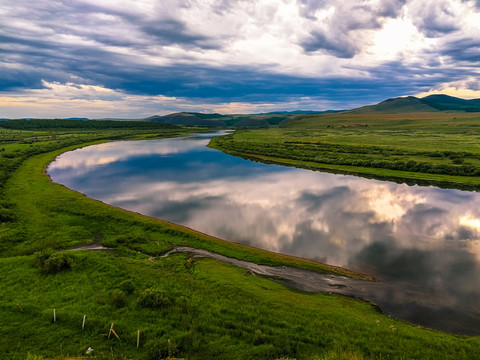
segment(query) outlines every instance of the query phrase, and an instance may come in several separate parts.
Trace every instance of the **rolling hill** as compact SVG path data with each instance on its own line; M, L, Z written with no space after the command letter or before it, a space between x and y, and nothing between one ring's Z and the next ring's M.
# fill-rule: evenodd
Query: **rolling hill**
M467 100L446 95L430 95L430 96L419 98L412 96L391 98L374 105L365 106L345 111L335 111L317 112L307 111L277 112L258 114L244 114L224 115L215 113L211 114L188 112L182 112L161 116L156 115L145 119L145 121L165 123L179 125L206 126L222 127L226 126L239 127L268 127L276 125L283 125L301 118L306 115L312 115L322 113L331 113L362 114L375 113L394 114L409 113L440 112L480 112L480 99Z
M413 96L392 98L381 102L375 105L364 106L362 107L346 111L346 113L358 114L367 113L406 113L429 112L439 112L443 111L450 112L480 112L480 99L467 100L446 95L430 95L430 96L419 98Z
M391 98L374 105L370 105L344 111L340 110L314 111L284 111L254 114L232 114L226 115L215 113L179 112L161 116L155 115L145 118L130 119L110 118L96 119L96 120L148 122L177 125L217 127L255 128L268 127L282 125L298 120L306 116L310 116L322 114L368 114L372 113L385 114L418 113L451 112L480 112L480 99L476 99L468 100L441 94L419 98L412 96ZM90 119L77 117L64 120L88 120ZM0 121L7 121L11 119L0 118ZM25 120L38 120L30 118Z
M480 112L480 99L467 100L446 95L431 95L421 99L422 102L441 111L455 111L476 112Z
M216 113L211 114L184 112L180 112L163 116L155 115L144 119L145 121L156 122L179 125L204 126L223 127L227 126L242 127L266 127L279 124L294 115L283 113L257 114L244 114L224 115Z

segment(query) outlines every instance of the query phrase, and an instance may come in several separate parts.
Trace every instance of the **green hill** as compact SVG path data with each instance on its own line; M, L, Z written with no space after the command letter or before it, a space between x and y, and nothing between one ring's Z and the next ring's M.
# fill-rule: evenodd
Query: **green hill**
M374 105L365 106L347 111L346 113L356 114L371 113L389 113L393 114L398 113L440 112L438 111L457 112L480 112L480 99L467 100L446 95L441 94L439 95L432 95L422 98L412 97L414 96L391 98Z
M435 112L439 111L439 110L421 101L422 100L412 96L403 97L388 99L375 105L366 106L351 110L347 111L347 113L357 114L368 113L403 113L426 112Z
M219 127L226 126L226 124L223 120L223 116L218 114L212 114L208 117L204 114L194 113L180 112L162 116L157 115L144 119L151 122L167 123L168 124L180 125L203 126L213 126Z
M476 112L480 112L480 99L467 100L446 95L439 94L441 95L432 95L425 97L421 99L422 102L441 111L455 111Z
M171 124L178 125L204 126L221 127L227 126L240 127L266 127L279 124L295 115L284 113L258 114L240 114L224 115L216 113L210 114L184 112L180 112L161 116L156 115L145 119L145 121Z

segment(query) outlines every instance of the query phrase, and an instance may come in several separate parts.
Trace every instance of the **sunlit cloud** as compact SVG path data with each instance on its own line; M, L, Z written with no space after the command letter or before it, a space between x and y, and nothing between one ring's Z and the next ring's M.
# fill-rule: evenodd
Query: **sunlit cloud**
M467 99L476 99L480 98L480 81L476 78L472 77L468 77L468 78L454 82L444 83L446 84L440 84L426 92L423 92L416 95L420 97L437 94L444 94L448 95L462 98Z
M476 218L470 214L469 215L465 215L461 217L460 216L459 223L461 225L466 226L473 229L478 233L480 233L480 218Z
M71 83L62 83L41 81L45 88L25 91L21 94L9 93L0 96L0 102L1 116L15 118L21 113L23 117L47 117L64 118L80 116L94 118L107 118L111 117L137 119L144 118L154 115L165 115L169 113L180 111L201 112L214 112L228 114L258 113L294 109L315 110L319 108L332 109L339 109L339 104L332 101L326 101L320 98L303 97L285 100L280 103L274 102L223 102L205 103L205 99L195 98L170 97L161 95L150 96L130 94L123 91L110 89L100 86Z

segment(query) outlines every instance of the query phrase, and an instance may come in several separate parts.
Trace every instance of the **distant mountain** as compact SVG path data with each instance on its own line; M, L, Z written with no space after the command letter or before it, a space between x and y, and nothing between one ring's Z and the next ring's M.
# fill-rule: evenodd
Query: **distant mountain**
M178 112L162 116L158 115L154 115L146 118L129 119L119 118L110 118L92 119L76 117L65 119L55 119L58 120L74 120L97 121L135 122L147 122L160 123L174 125L200 126L221 127L267 127L281 125L293 118L303 115L315 114L322 112L302 111L301 110L289 112L274 112L263 114L232 114L226 115L215 113L210 114L190 112ZM40 120L34 118L22 119L23 120ZM0 120L11 120L9 119L0 119Z
M383 101L375 105L370 105L346 111L346 113L402 113L425 112L455 111L460 112L480 112L480 99L467 100L449 96L447 95L432 95L422 98L413 97L413 96L393 98Z
M208 114L194 113L180 112L162 116L157 115L146 118L145 120L152 122L157 122L178 125L205 126L223 127L227 125L224 119L228 116L224 116L219 114Z
M210 114L198 113L180 112L163 116L155 115L144 119L145 121L165 123L179 125L204 126L223 127L227 126L238 127L266 127L274 125L278 125L293 116L292 114L277 113L263 114L244 114L224 115L216 113Z
M72 117L70 118L64 118L58 120L90 120L87 118ZM41 120L38 118L18 118L20 119L15 119L18 120ZM13 119L1 118L0 117L0 121L6 121L11 120ZM42 120L44 120L43 118Z
M0 118L0 121L7 121L11 119L4 118Z
M336 110L316 111L309 110L305 111L301 110L296 110L294 111L276 111L264 113L260 113L256 115L270 115L274 114L291 115L296 115L307 114L305 115L316 114L340 112L345 111L343 110Z

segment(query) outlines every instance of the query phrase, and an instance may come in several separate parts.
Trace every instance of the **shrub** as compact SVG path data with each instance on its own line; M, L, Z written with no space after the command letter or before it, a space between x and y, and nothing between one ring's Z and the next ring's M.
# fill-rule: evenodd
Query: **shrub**
M119 286L122 291L126 294L128 295L134 292L135 288L135 287L134 283L130 280L125 280L121 282Z
M157 309L166 307L170 304L170 300L165 292L157 289L150 288L143 291L138 300L138 303L143 307L151 308L153 309Z
M51 257L51 256L54 252L53 249L49 248L45 248L47 249L44 249L35 253L34 252L35 264L38 267L43 267L46 260Z
M12 222L14 221L16 217L14 212L8 209L2 208L0 208L0 222Z
M44 273L51 274L66 270L71 270L75 265L75 259L73 255L69 253L61 252L55 252L51 249L45 249L34 254L36 266Z
M257 329L254 331L253 338L253 344L257 346L265 343L267 339L267 335L263 334L261 330Z
M109 299L111 304L119 308L125 307L127 304L125 293L119 290L114 290L110 295Z
M178 351L176 344L169 339L162 338L160 339L156 339L151 341L146 344L147 351L149 360L162 360L177 355Z

